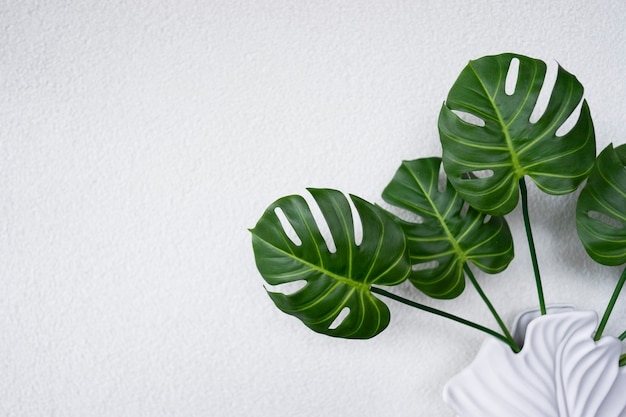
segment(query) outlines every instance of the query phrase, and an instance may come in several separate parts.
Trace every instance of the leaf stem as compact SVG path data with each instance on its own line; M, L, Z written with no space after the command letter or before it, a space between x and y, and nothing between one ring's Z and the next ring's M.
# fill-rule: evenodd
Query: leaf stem
M501 334L498 333L488 328L454 315L445 312L413 301L389 292L383 289L376 287L371 287L370 292L378 294L399 302L411 307L437 315L457 322L481 331L498 339L510 346L515 352L519 352L519 347L514 343Z
M624 331L618 338L619 340L624 341L626 338L626 331Z
M522 176L519 181L519 185L521 194L523 215L527 238L534 272L541 313L542 315L546 315L546 309L541 279L533 237L530 222L528 210L528 201L527 190L524 176Z
M464 263L463 267L466 274L480 296L483 301L487 306L503 332L505 337L509 340L509 345L513 347L513 349L516 353L520 351L520 348L518 347L508 329L492 304L480 286L475 277L468 264Z
M601 337L605 327L608 321L615 304L624 284L626 281L626 268L622 274L615 288L611 298L606 308L605 312L594 337L594 341L598 341ZM622 336L626 337L626 332L619 338L623 341Z

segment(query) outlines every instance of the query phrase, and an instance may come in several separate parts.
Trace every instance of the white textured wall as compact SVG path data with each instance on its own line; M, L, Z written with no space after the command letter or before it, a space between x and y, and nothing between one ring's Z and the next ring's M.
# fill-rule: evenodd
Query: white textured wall
M583 81L594 118L600 148L612 141L626 142L626 6L623 1L345 1L341 2L269 1L30 1L2 3L0 17L0 416L343 416L451 416L440 397L443 383L474 356L484 335L392 303L392 324L380 337L367 341L344 341L317 335L273 307L254 264L248 231L266 208L278 196L302 192L306 186L335 187L381 203L380 194L401 160L440 154L435 119L450 86L469 59L510 51L559 62ZM532 208L548 303L565 301L602 311L620 271L590 263L576 239L571 214L574 197L545 197L532 188ZM517 237L517 257L505 275L479 278L508 322L521 308L536 305L518 210L509 217ZM488 313L471 290L443 307L493 326ZM626 303L619 303L607 332L623 331ZM403 294L431 303L409 287L402 287Z

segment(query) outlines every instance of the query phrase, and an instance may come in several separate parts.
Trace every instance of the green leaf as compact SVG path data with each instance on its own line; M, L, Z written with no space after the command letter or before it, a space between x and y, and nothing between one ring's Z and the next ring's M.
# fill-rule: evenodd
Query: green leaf
M470 61L454 84L441 110L438 123L443 150L443 162L450 181L467 202L479 210L495 215L505 215L515 208L519 200L518 180L527 174L544 192L557 195L573 192L588 175L595 159L595 139L593 126L587 102L582 101L579 117L572 129L563 136L556 135L559 129L575 110L583 97L583 87L574 76L559 66L554 88L544 113L534 124L530 121L545 78L546 66L542 61L515 54L503 54ZM514 93L507 95L506 78L513 59L520 63ZM459 116L463 113L479 118L484 127L465 121ZM469 178L467 173L482 173L476 178Z
M578 199L576 215L577 232L588 254L596 261L602 264L614 266L626 263L626 144L614 149L612 145L607 146L599 155L589 178Z
M465 203L448 181L445 188L441 192L438 187L441 158L424 158L411 161L404 161L383 193L383 198L389 203L417 214L423 221L419 223L397 220L402 225L409 242L409 251L414 268L409 279L419 289L430 296L438 298L454 298L463 292L465 283L463 268L466 261L470 261L487 273L496 273L505 269L514 257L512 237L507 222L501 217L490 217L470 207L464 207Z
M293 294L267 291L271 298L279 309L298 318L313 331L337 337L363 339L373 337L385 329L390 319L390 313L386 305L370 292L371 284L396 285L406 280L410 271L410 266L405 237L402 230L384 210L355 196L350 196L362 223L362 241L357 245L351 208L346 197L339 191L327 189L309 189L323 216L331 233L335 248L330 250L311 211L304 198L297 195L287 196L276 201L266 210L251 233L257 268L269 285L277 285L306 280L306 285ZM277 207L281 210L298 238L290 238L276 213ZM337 327L331 326L345 308L349 308L349 313Z

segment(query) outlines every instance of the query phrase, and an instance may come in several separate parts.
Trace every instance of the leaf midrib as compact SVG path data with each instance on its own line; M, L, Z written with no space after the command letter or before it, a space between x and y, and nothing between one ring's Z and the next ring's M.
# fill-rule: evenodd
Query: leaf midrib
M366 282L359 282L354 280L350 277L346 277L333 272L326 268L315 264L295 255L291 252L286 251L272 244L255 233L256 238L265 245L307 267L311 270L319 272L335 280L353 287L363 292L367 292L372 284L376 282L380 278L390 271L402 260L403 256L398 256L390 266L381 274L380 274L370 281L369 278L372 268L369 269ZM406 248L406 241L403 250L399 253L403 253Z
M486 86L475 69L472 62L468 64L484 92L494 110L497 117L497 121L501 128L505 138L506 143L511 159L515 174L519 179L523 175L518 158L517 157L508 128L494 100L496 98L491 96ZM498 82L498 89L501 82L501 78Z
M435 204L431 197L429 192L427 191L411 169L407 169L414 180L418 187L421 189L422 193L432 208L434 217L438 220L444 231L446 235L448 240L452 245L455 252L458 256L461 264L465 262L466 258L464 252L459 245L454 236L446 224L445 219L441 216L437 206ZM455 191L455 199L457 195Z
M257 235L255 236L260 242L280 253L296 261L314 271L320 272L325 275L326 275L335 280L348 285L365 290L369 289L369 284L356 281L333 272L322 266L317 265L280 248L274 245Z

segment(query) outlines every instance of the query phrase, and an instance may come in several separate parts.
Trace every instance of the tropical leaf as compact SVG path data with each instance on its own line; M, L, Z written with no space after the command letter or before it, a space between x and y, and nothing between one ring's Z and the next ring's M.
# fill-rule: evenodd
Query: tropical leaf
M422 223L410 222L396 219L402 226L408 239L411 262L415 265L409 279L416 287L428 295L437 298L454 298L463 291L465 283L463 268L466 261L470 261L487 273L496 273L505 269L513 258L513 241L508 225L502 217L490 217L466 205L457 192L448 182L444 190L440 191L438 186L441 158L432 157L403 162L390 183L383 192L383 198L389 203L414 213L421 217Z
M355 196L350 196L362 223L362 241L357 245L352 212L347 198L339 191L327 189L309 189L321 212L330 230L335 248L329 248L309 207L302 196L294 195L282 198L270 205L251 232L257 268L269 285L277 285L301 281L307 282L304 287L292 294L268 291L271 298L279 309L300 319L303 323L316 332L343 338L370 338L384 330L389 323L390 315L387 306L370 292L371 284L395 285L404 281L411 271L405 237L402 230L384 210ZM277 214L277 209L281 210L298 238L290 237ZM350 311L336 328L332 325L346 307Z
M495 215L504 215L516 207L519 198L518 185L520 179L527 174L544 192L557 195L573 192L588 175L595 159L595 139L593 126L587 102L582 101L578 120L568 133L561 136L559 130L581 102L583 87L574 76L559 66L555 85L545 111L536 122L530 122L546 75L546 65L542 61L519 55L503 54L470 61L452 87L441 110L438 123L443 150L443 162L450 181L464 199L479 210ZM519 63L514 91L510 94L506 87L509 68L515 62ZM468 172L480 174L473 178L467 177Z
M448 382L444 388L444 399L459 417L551 417L558 416L581 417L595 416L610 417L626 417L626 368L619 368L621 342L615 337L603 337L596 343L592 337L598 321L597 314L592 311L573 311L540 316L529 324L524 345L520 353L515 354L507 345L495 339L487 340L482 346L474 361L465 369Z
M576 215L577 232L588 254L596 261L602 264L615 266L626 263L626 144L615 148L611 145L605 148L599 155L589 178L578 199Z

